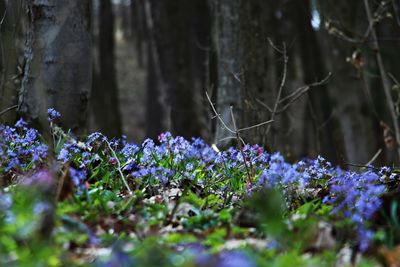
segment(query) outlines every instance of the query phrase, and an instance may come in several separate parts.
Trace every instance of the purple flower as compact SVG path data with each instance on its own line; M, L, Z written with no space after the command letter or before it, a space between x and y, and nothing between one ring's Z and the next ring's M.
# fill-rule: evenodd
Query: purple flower
M255 266L255 265L247 255L242 252L236 251L224 251L226 252L222 252L219 256L218 263L216 266L223 267L251 267Z
M327 202L334 205L332 213L336 214L342 211L345 217L349 217L357 229L359 243L360 249L365 250L368 245L368 240L370 240L372 236L372 231L367 229L366 223L380 207L382 203L380 196L384 193L386 189L384 185L379 184L380 177L371 171L366 172L361 174L352 172L340 173L332 178L330 182L330 196L327 200Z
M15 127L18 128L19 128L23 129L27 127L27 124L22 118L20 119L15 123Z
M47 111L48 115L48 121L51 122L52 122L57 119L61 117L61 114L53 108L49 108Z
M122 148L121 152L124 156L126 158L130 158L136 156L136 154L140 149L139 147L133 144L124 144L126 145Z
M4 212L5 211L11 208L13 202L11 194L1 193L0 191L0 211Z
M87 174L85 170L78 170L74 168L71 167L69 170L71 180L78 189L86 189L85 181L87 176Z
M87 137L86 145L89 146L90 146L96 141L98 141L103 142L107 140L105 136L98 132L95 132L91 134Z
M51 172L47 169L43 169L36 172L32 175L25 178L22 184L26 186L37 186L41 188L48 189L50 189L53 185L55 181L53 176Z

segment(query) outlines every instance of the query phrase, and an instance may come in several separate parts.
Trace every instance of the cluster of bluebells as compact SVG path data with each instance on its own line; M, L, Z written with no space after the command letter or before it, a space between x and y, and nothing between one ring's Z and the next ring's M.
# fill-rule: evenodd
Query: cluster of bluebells
M70 163L69 175L79 191L85 190L88 186L87 182L94 165L104 164L113 169L120 168L131 184L131 178L139 181L166 186L172 181L188 179L200 185L217 180L222 183L224 188L235 190L239 188L229 188L231 179L235 179L243 182L240 188L251 192L261 187L283 187L312 188L318 185L325 185L330 191L329 195L323 200L334 207L332 213L344 216L351 219L357 229L361 248L365 249L373 233L367 228L368 221L381 205L380 197L386 190L383 179L396 179L389 169L385 168L376 173L371 170L363 173L347 172L334 167L322 157L312 160L304 160L290 165L280 153L269 154L261 147L257 145L246 145L241 149L231 148L224 151L219 151L205 143L202 139L194 138L190 141L178 136L174 137L168 132L160 135L157 142L149 139L139 145L127 143L125 138L110 140L100 133L94 133L88 136L84 143L73 137L64 138L61 147L56 149L56 159L62 163ZM48 148L41 140L37 131L27 127L25 121L21 120L16 123L15 127L0 126L0 170L7 172L13 169L24 169L29 165L35 167L46 158ZM49 120L52 124L61 115L53 109L48 109ZM249 179L249 170L252 177Z
M367 249L369 241L374 235L372 231L368 229L368 222L375 213L380 207L382 203L380 197L386 190L386 186L380 183L381 177L372 171L368 171L363 173L358 173L338 170L336 174L330 180L330 195L325 198L324 201L333 205L334 206L333 213L338 214L342 214L356 225L359 242L359 246L361 250Z
M24 171L29 166L33 165L35 166L41 164L47 156L48 146L43 143L37 130L27 127L27 123L22 119L16 122L14 127L3 125L0 126L0 168L3 172L16 171Z
M48 115L48 120L49 122L53 122L61 117L61 114L53 108L49 108L47 111Z

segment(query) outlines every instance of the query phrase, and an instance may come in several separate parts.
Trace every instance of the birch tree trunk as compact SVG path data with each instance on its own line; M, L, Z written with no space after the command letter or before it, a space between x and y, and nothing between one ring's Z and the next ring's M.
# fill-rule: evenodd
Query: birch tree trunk
M85 123L87 105L92 79L90 20L90 0L27 0L26 9L28 19L26 37L25 64L21 90L19 97L19 111L29 120L45 130L47 126L47 108L54 108L62 113L62 126L74 130L81 130Z

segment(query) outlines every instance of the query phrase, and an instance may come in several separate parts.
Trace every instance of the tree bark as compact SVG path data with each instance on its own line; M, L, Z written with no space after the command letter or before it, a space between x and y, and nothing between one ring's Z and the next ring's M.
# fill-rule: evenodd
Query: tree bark
M21 90L19 97L19 111L30 121L37 124L41 129L46 129L48 124L47 119L47 108L54 108L62 113L62 125L75 131L82 130L85 124L87 104L91 85L91 43L89 15L90 11L89 0L32 0L26 2L26 8L28 19L26 37L25 64Z
M241 45L240 32L241 28L239 12L242 0L215 0L211 2L214 15L213 40L218 60L217 65L218 85L216 86L217 92L217 98L216 107L222 121L233 131L234 124L231 118L230 107L232 106L237 127L243 127L243 112L242 76L242 69L244 65L244 50ZM225 146L233 142L232 140L220 141L226 138L233 136L228 129L224 128L221 122L217 121L215 138L215 142Z
M0 112L14 106L18 103L18 88L20 84L20 77L17 69L18 67L18 56L22 53L21 44L21 28L23 19L22 18L23 15L20 1L8 1L2 0L0 3L0 9L1 17L4 18L0 35L0 54L1 66L0 89ZM16 109L12 109L12 110L4 114L0 118L0 122L14 123L16 116Z
M278 63L271 59L271 52L268 42L269 21L272 15L269 1L250 1L236 0L232 1L222 0L211 1L214 14L213 33L213 45L217 55L217 97L216 106L221 118L230 129L234 130L230 109L232 105L237 128L243 128L255 125L269 120L270 114L265 108L258 105L257 101L269 102L276 97L275 77L276 71L271 65ZM265 131L267 126L263 125L240 133L245 141L251 143L259 143L268 142L271 146L273 138L265 138ZM232 145L232 139L225 139L233 135L217 121L215 140L223 146Z

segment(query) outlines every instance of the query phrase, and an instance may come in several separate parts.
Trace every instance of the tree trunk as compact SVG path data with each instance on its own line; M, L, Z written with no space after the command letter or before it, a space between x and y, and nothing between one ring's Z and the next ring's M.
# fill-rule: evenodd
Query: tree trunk
M28 21L26 36L25 65L22 84L19 99L19 111L30 121L38 124L39 128L46 129L48 124L47 119L47 108L54 108L62 113L62 126L74 130L82 130L85 123L88 98L91 86L91 43L89 15L90 11L90 1L76 0L32 0L26 2Z
M23 14L20 1L8 1L2 0L0 3L0 11L1 15L4 19L1 29L1 48L0 52L1 64L0 91L0 112L14 106L18 103L18 87L20 84L20 77L17 69L18 65L18 56L22 53L21 44L21 24ZM14 123L16 117L16 109L12 109L0 117L0 122Z
M275 79L276 69L272 64L278 64L270 56L274 57L267 42L270 19L272 15L269 1L252 1L236 0L232 1L222 0L213 0L212 5L214 13L213 34L213 44L217 54L217 74L218 78L216 107L226 125L233 131L234 127L230 109L231 105L236 123L236 128L243 128L255 125L269 120L270 114L265 108L258 105L258 101L266 102L273 105L276 95ZM263 125L240 133L245 141L251 143L259 143L268 142L271 146L272 140L270 133L266 139L265 134L267 126ZM223 146L232 144L232 139L225 138L235 136L218 121L216 129L216 142ZM227 141L220 142L223 138Z
M329 24L328 30L320 30L321 40L325 40L324 46L326 50L324 54L328 64L328 70L332 72L333 76L328 86L330 92L332 97L335 101L336 111L335 117L339 121L345 150L341 156L343 160L353 163L365 164L370 160L377 150L376 126L379 122L372 116L372 108L368 103L365 92L365 87L370 81L363 82L359 72L354 66L346 61L346 57L351 57L355 48L363 50L365 47L354 47L355 44L349 42L340 37L329 34L338 30L350 36L354 32L363 34L368 25L365 16L364 8L361 1L323 1L319 1L321 9L322 26ZM352 32L345 32L348 30Z
M116 77L115 64L115 51L114 28L115 21L114 20L113 8L111 0L100 0L99 13L98 17L99 21L99 41L98 45L99 49L98 55L99 65L98 86L93 89L92 104L95 126L101 132L110 137L119 137L122 132L121 117L119 107L118 89Z
M322 155L332 162L336 162L335 140L334 131L337 122L332 118L333 108L326 84L312 89L308 93L309 98L308 105L308 115L303 123L306 127L304 128L307 133L304 137L308 138L302 142L305 146L304 150L309 155L315 156L319 154ZM311 9L309 1L299 2L294 0L291 6L291 13L296 30L298 38L299 53L301 58L301 69L304 75L304 83L309 84L314 83L323 79L328 75L317 38L316 34L311 25Z
M213 0L212 5L214 16L213 40L218 59L217 64L218 81L217 90L217 98L216 107L221 119L229 129L234 130L234 123L231 117L231 113L230 109L232 106L237 127L243 127L243 113L242 76L242 72L244 64L244 50L241 45L240 32L241 28L239 12L242 0ZM216 127L215 142L226 145L233 142L231 141L220 141L228 137L234 136L229 130L228 131L219 120Z
M135 44L136 54L137 54L138 62L139 67L144 67L145 50L146 40L147 39L145 35L146 30L146 26L144 6L144 0L130 0L131 26L131 35L133 40Z
M154 25L153 32L160 64L162 78L168 94L168 102L171 108L171 129L174 134L190 138L194 136L204 136L204 120L202 120L202 100L204 90L203 83L204 75L204 68L207 57L206 53L201 52L202 47L200 41L203 37L193 30L196 19L208 18L204 12L208 12L203 0L190 1L178 0L167 0L165 1L151 1L152 5ZM203 22L207 25L207 20ZM202 68L202 72L197 70Z
M154 3L149 0L142 0L136 4L139 4L138 8L144 11L144 26L145 34L147 37L148 46L147 51L147 68L146 91L146 135L150 138L155 138L162 132L170 130L170 107L168 102L167 104L167 91L165 81L161 69L160 58L155 35L155 23L152 15L159 10L158 7L159 3L154 2Z

